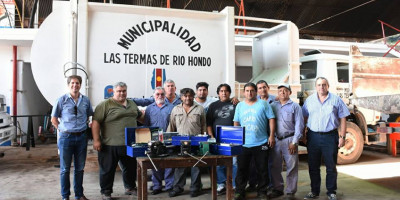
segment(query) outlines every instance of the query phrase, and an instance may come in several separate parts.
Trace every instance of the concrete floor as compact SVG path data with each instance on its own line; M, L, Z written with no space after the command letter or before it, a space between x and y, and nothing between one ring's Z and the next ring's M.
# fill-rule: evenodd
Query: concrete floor
M35 199L39 200L48 199L61 199L59 195L60 186L59 179L59 168L54 167L58 162L58 158L56 144L40 144L28 151L24 148L18 147L0 147L0 152L4 152L5 156L0 159L0 200L16 200ZM359 161L355 164L350 165L338 166L339 175L338 178L338 198L344 200L393 199L400 199L400 158L395 158L383 153L379 153L365 150ZM93 151L91 144L89 145L84 180L85 196L92 200L101 199L98 177L97 152ZM297 199L303 199L303 196L310 191L307 167L307 155L300 155L300 161L298 191L296 195ZM123 194L123 188L121 174L119 171L115 177L113 199L125 200L133 198ZM195 199L211 199L210 180L208 176L202 176L204 188L203 194ZM190 198L188 189L189 179L188 179L184 194L175 198L181 200ZM154 196L149 194L149 199L169 199L167 192ZM322 166L322 181L323 185L320 199L326 199L324 183L325 170ZM246 196L250 199L256 199L256 193L251 193ZM225 196L221 196L217 199L225 199Z

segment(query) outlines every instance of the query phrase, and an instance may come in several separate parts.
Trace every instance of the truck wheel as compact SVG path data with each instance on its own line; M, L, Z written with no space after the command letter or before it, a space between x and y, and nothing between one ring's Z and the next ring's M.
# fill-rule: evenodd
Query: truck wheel
M389 122L400 122L400 115L398 114L389 114L389 118L386 120Z
M346 122L346 138L345 145L339 149L337 163L340 164L349 164L354 163L358 160L362 153L364 144L363 135L361 129L355 124L351 122Z

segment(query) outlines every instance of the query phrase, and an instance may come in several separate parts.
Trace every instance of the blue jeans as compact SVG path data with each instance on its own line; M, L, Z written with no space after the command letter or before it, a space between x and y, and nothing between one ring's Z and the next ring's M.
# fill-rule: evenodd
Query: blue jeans
M83 196L83 182L84 170L87 153L87 134L82 134L78 136L65 133L60 133L60 137L58 142L58 146L60 155L60 174L61 190L61 194L63 198L68 198L70 195L70 172L72 157L74 158L74 188L75 198L79 198Z
M226 177L226 167L224 166L217 166L216 171L217 169L217 184L219 185L223 185L225 188L225 183L227 178ZM233 179L232 184L234 188L236 187L235 183L237 168L237 157L233 157L232 170L232 175Z
M311 190L314 194L319 195L321 182L320 168L322 157L323 157L326 168L326 187L328 195L332 194L336 194L337 184L337 169L336 169L338 150L338 135L337 131L327 134L322 134L309 130L307 134L307 145L308 157L309 173L311 181Z
M174 175L174 168L167 168L163 169L158 169L158 171L152 170L152 174L153 190L161 190L162 188L162 181L164 178L165 182L165 188L166 190L173 189Z

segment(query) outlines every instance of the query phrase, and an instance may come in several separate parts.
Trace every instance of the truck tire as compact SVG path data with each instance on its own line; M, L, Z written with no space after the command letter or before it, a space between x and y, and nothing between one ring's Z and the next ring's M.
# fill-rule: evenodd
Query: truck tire
M349 164L354 163L358 160L361 155L363 150L364 142L363 135L361 129L355 124L351 122L346 122L346 138L345 145L339 149L337 163L340 164Z
M389 114L389 119L388 117L387 122L400 122L400 115L398 114Z

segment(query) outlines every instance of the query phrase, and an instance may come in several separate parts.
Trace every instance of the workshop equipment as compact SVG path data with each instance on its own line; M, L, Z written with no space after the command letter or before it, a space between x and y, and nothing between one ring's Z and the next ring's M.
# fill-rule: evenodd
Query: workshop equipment
M163 157L168 156L167 151L166 145L163 142L159 141L151 141L149 144L149 148L147 152L147 154L151 157Z
M139 157L146 156L145 152L147 151L149 146L148 143L153 140L152 139L153 135L152 136L152 132L156 131L158 135L158 127L148 127L143 126L139 127L126 127L125 130L125 143L127 150L127 155L131 157Z
M180 142L180 153L177 155L183 156L187 155L191 153L191 141L189 140L183 140L181 141Z
M242 146L245 142L245 127L235 126L216 126L216 142L218 143L212 144L210 145L210 149L211 153L219 155L238 155L242 153Z

